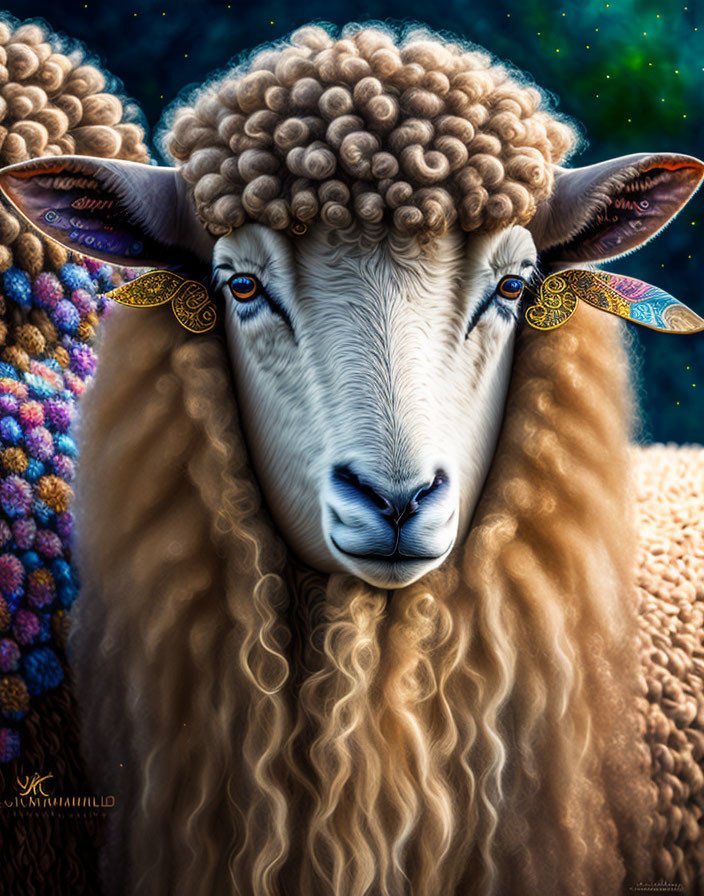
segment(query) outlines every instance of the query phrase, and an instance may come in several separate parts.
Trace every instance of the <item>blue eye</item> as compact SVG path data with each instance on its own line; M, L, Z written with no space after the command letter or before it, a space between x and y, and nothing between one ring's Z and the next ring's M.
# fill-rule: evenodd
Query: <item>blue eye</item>
M497 294L505 298L516 301L521 296L525 283L521 278L510 276L506 276L500 281L497 287Z
M239 301L245 303L255 300L261 292L261 287L256 277L244 275L236 275L229 280L229 287L233 296Z

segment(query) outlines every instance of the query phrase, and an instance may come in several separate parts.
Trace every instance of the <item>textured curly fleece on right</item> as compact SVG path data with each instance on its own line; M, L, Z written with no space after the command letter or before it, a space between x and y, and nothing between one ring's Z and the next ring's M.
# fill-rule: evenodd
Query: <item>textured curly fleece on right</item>
M487 55L422 30L410 31L397 39L391 31L371 28L346 29L337 40L321 27L307 26L293 33L288 41L264 50L202 91L191 105L178 108L164 144L193 188L198 213L213 234L224 233L252 219L278 230L319 220L334 228L348 227L356 220L373 223L390 217L400 232L441 234L457 221L465 231L529 222L539 201L551 194L554 165L560 164L577 144L577 132L548 109L539 90L520 81Z

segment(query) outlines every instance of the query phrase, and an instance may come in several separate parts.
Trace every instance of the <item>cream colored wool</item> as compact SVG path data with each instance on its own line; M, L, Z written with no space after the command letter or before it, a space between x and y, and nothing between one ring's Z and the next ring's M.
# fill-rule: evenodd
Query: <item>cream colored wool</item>
M704 449L697 446L654 445L634 452L637 464L639 530L638 579L641 652L648 702L645 714L648 742L652 751L653 775L658 787L659 799L655 830L658 843L654 871L665 879L681 881L687 893L704 893L704 771Z
M646 706L634 578L638 550L629 524L637 499L629 479L627 367L615 319L581 305L569 326L546 335L525 329L520 335L504 429L472 532L458 559L392 598L350 577L288 572L284 548L262 505L238 426L225 349L216 338L190 338L164 314L117 310L104 327L101 367L84 407L81 507L83 585L73 631L78 691L88 731L86 756L101 785L120 798L102 868L118 893L141 877L139 892L234 893L236 879L258 894L404 893L404 872L412 875L414 894L534 893L615 896L627 885L662 877L692 887L700 841L667 833L678 810L698 814L696 793L686 807L674 792L679 771L665 779ZM681 511L667 488L652 498L681 528ZM399 818L411 833L399 851ZM682 706L663 703L661 711L675 718Z

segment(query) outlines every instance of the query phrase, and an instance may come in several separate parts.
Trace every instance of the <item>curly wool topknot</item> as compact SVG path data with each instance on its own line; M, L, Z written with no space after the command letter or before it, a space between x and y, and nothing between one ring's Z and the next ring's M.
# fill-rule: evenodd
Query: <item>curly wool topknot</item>
M487 54L447 41L427 31L413 31L400 38L378 27L347 30L336 40L322 27L308 26L293 33L289 41L261 52L202 91L192 105L177 109L164 145L192 187L199 216L215 235L254 219L278 230L319 220L334 228L346 228L356 220L373 223L388 217L400 232L440 234L457 222L466 231L529 222L539 201L551 194L554 165L561 163L577 143L576 131L546 108L540 90L521 82Z

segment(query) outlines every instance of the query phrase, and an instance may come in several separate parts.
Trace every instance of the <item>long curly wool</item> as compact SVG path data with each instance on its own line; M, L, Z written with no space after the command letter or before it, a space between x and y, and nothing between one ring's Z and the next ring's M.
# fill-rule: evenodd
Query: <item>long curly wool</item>
M353 221L376 222L387 216L401 233L443 233L457 220L463 229L492 228L530 221L538 201L550 195L553 179L551 166L561 163L576 143L576 132L547 108L539 91L514 77L485 54L418 29L399 36L388 30L349 26L337 40L321 27L309 26L294 32L288 41L260 53L200 93L193 105L179 108L163 143L193 188L198 212L214 234L253 219L278 230L319 220L334 228L347 228Z
M530 330L520 335L504 430L473 529L454 559L420 583L390 595L349 576L316 577L312 588L287 587L287 557L259 497L236 416L225 347L214 337L192 338L160 311L143 311L136 329L129 309L116 309L102 329L101 364L83 404L82 461L78 493L82 589L72 627L77 690L88 729L87 758L99 787L118 796L102 870L111 893L225 893L401 896L411 883L417 895L533 893L616 896L623 883L647 879L649 830L656 799L639 717L637 632L628 421L627 367L615 320L586 307L550 338Z
M237 421L224 346L215 338L187 339L174 321L146 312L138 332L122 309L106 323L101 368L85 407L82 519L84 587L72 633L81 703L91 732L85 743L95 778L119 800L102 866L112 892L145 892L294 894L403 893L408 873L417 893L582 893L617 894L624 878L632 886L661 876L695 894L703 840L697 825L704 796L701 772L702 693L702 448L627 448L625 363L613 320L583 307L569 326L551 336L523 331L497 458L462 559L392 597L347 576L327 577L286 564L278 537L262 507ZM630 524L637 506L640 537L637 553ZM631 586L637 569L640 601Z

